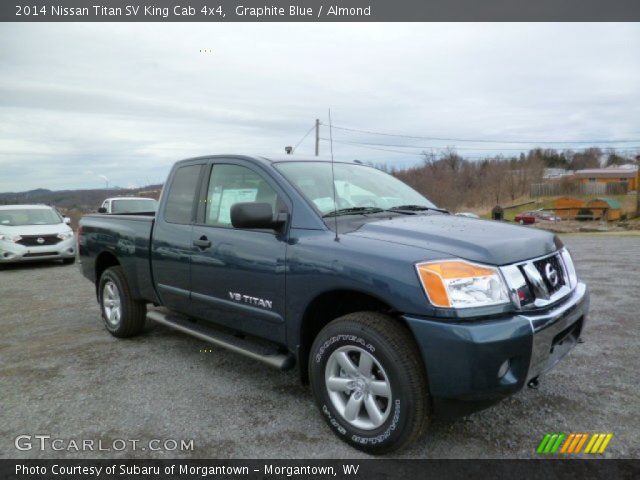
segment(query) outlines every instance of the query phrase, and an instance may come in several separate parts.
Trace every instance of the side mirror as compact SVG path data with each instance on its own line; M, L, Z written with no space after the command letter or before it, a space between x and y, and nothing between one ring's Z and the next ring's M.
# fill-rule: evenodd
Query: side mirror
M63 220L65 224L70 225L71 223L71 219L68 217L64 217L64 219Z
M101 207L98 209L98 213L103 214L107 213L107 209L105 207Z
M233 204L230 211L231 222L234 228L257 229L276 229L285 222L280 216L275 220L272 207L269 203L249 202Z

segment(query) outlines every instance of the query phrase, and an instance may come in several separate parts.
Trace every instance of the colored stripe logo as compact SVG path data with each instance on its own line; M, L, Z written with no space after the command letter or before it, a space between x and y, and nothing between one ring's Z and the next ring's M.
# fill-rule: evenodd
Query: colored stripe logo
M548 433L543 437L536 450L537 454L577 454L581 453L590 454L603 454L609 443L613 437L613 433L572 433L568 434L560 433Z

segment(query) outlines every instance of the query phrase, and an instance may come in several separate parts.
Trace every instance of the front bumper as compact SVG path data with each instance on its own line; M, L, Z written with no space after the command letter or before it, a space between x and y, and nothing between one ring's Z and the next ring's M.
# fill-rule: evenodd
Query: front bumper
M66 259L75 257L76 253L75 237L60 241L56 245L35 246L26 246L12 242L0 241L0 263L26 262L31 261L45 260Z
M490 405L518 391L530 380L537 377L550 369L575 346L586 322L589 306L589 293L585 284L579 283L572 293L560 302L542 311L520 312L496 319L454 323L430 318L404 316L415 337L425 364L436 416L460 415ZM505 375L498 377L499 369L507 359L510 365Z

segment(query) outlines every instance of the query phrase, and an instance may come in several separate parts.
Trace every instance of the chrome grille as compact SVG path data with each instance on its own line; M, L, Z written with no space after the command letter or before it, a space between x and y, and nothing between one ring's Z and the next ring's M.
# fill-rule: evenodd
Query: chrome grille
M55 235L23 235L21 239L17 243L26 246L31 246L35 247L55 245L62 240Z
M546 287L549 294L552 295L558 291L562 286L566 285L566 280L563 266L558 255L554 255L549 257L532 262L538 271Z
M546 256L506 266L500 267L510 292L513 303L519 309L542 308L563 298L571 292L576 285L575 270L568 252L564 248L557 252Z

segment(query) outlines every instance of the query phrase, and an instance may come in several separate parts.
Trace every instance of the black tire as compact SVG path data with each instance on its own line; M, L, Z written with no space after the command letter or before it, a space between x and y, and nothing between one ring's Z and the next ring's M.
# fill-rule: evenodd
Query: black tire
M76 260L76 258L74 257L70 258L66 258L62 260L63 264L66 265L74 264Z
M425 430L430 418L430 400L425 368L417 346L409 330L398 320L378 312L356 312L336 319L323 328L314 341L310 354L309 365L309 376L314 397L324 419L339 438L358 449L374 455L387 453L403 448L417 439ZM390 399L374 396L377 406L387 414L386 420L377 427L372 423L364 429L352 424L337 410L334 401L339 397L345 402L358 392L351 388L363 388L364 394L358 393L357 398L367 398L355 422L363 415L368 415L367 396L371 396L369 386L353 387L354 382L349 382L349 392L330 393L324 375L336 366L334 351L338 356L342 351L353 356L354 363L363 357L357 351L368 352L378 364L374 364L370 380L386 379L391 389ZM339 375L346 374L344 370Z
M114 266L105 270L100 278L98 289L98 299L104 324L108 331L115 337L124 338L135 336L143 330L146 318L146 303L139 301L133 299L124 272L120 266ZM117 289L120 305L119 319L109 319L105 303L105 288L107 284Z

